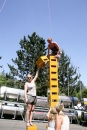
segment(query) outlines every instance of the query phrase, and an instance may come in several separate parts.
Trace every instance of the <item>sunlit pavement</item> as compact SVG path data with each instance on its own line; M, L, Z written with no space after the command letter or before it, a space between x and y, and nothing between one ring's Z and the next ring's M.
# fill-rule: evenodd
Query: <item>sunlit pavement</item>
M0 130L26 130L26 125L24 121L16 120L0 119ZM81 126L77 124L70 124L70 130L87 130L87 126ZM46 124L48 123L42 123L32 122L37 125L38 129L39 130L46 130Z

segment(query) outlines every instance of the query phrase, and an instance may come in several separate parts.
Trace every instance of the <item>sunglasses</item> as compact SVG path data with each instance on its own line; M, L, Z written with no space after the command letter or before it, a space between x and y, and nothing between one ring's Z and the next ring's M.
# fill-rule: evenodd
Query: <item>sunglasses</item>
M31 77L28 77L28 79L31 79Z

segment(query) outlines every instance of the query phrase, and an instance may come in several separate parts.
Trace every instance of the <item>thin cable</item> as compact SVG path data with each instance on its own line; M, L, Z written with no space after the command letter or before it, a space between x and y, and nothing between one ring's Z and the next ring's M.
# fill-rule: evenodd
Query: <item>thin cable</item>
M52 31L51 24L50 13L50 7L49 0L48 1L48 7L49 19L50 29L50 33L52 37Z
M6 0L4 0L4 2L0 9L0 13L1 12L6 2Z

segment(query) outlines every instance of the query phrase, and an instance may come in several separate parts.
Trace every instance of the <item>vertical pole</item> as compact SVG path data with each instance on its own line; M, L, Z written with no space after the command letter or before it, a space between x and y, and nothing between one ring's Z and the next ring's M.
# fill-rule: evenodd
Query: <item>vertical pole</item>
M81 88L80 77L81 76L79 71L79 67L78 66L78 71L79 79L80 91L80 101L82 97L81 91Z
M68 66L67 68L67 78L68 82L67 80L68 84L68 97L69 95L69 79L68 70Z
M68 82L68 97L69 95L69 80Z

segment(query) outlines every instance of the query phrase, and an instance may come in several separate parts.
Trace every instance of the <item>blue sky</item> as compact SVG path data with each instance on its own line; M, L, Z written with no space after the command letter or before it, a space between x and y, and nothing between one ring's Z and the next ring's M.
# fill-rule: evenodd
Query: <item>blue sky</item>
M11 60L12 58L15 59L17 55L16 56L16 51L20 49L19 42L23 38L24 34L26 37L34 32L36 32L39 36L44 38L45 40L49 37L52 37L53 40L57 42L60 46L71 59L71 63L76 67L79 67L79 70L81 74L81 79L85 86L87 86L87 35L87 0L0 0L0 56L2 56L2 58L0 61L0 65L4 65L3 66L2 70L0 67L0 71L1 73L4 68L5 72L9 72L9 67L8 69L7 63L13 65L12 61ZM5 1L5 4L2 9L2 6ZM49 5L48 7L48 3L49 1Z

